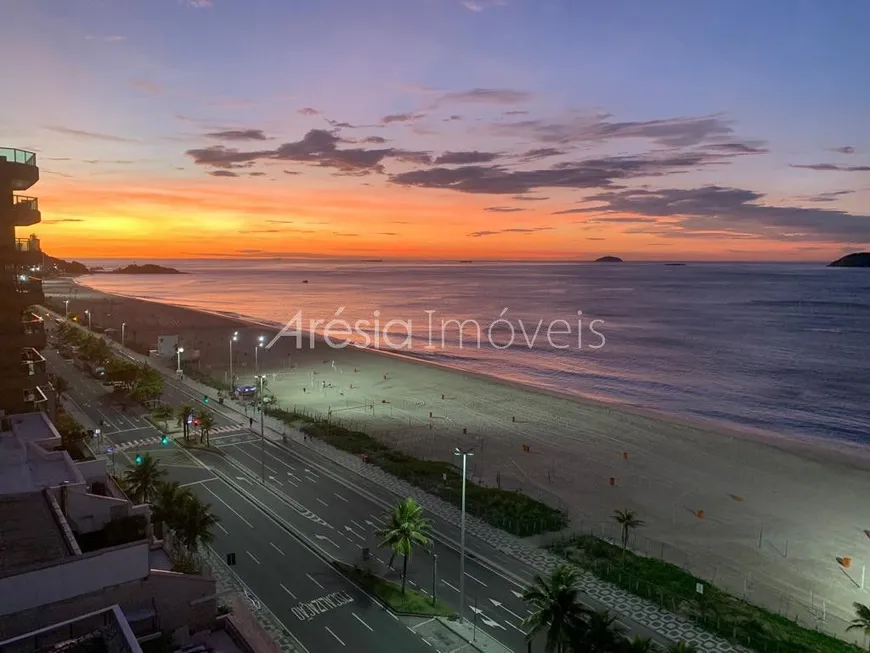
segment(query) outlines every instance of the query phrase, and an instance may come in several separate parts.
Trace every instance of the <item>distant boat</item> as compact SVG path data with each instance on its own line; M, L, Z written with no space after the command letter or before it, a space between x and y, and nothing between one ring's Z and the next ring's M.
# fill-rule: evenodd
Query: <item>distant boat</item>
M670 266L675 267L682 266L686 266L686 264L684 263L665 263L665 266Z
M310 282L306 279L305 279L301 281L303 282L301 283L306 284Z
M604 256L599 258L594 261L596 263L620 263L624 260L615 256Z
M459 263L464 264L469 264L474 262L471 260L460 260Z

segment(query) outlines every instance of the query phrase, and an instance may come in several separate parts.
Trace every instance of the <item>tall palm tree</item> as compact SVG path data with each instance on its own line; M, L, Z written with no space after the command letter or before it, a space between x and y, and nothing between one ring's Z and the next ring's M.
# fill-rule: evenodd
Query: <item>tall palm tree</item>
M689 643L684 641L680 641L671 645L668 649L668 653L698 653L697 645Z
M865 637L870 636L870 608L863 604L854 601L853 606L855 610L855 616L846 630L848 631L859 630L862 632Z
M408 562L415 545L427 545L430 541L431 522L423 516L423 509L413 498L407 498L396 505L384 518L389 524L377 533L383 539L379 547L387 546L391 547L390 568L396 555L403 555L403 565L401 591L405 594Z
M187 404L183 404L177 408L177 423L182 426L184 439L187 441L190 432L188 419L193 416L194 412L193 407Z
M199 421L200 435L200 443L205 439L207 445L210 445L209 435L215 426L215 419L212 412L204 408L197 411L196 417Z
M161 524L162 529L174 530L178 523L181 509L192 494L189 488L181 487L177 481L159 483L152 502L152 521Z
M627 509L623 510L615 510L611 518L621 526L621 538L623 554L627 548L630 532L635 529L645 525L644 521L638 518L635 512Z
M575 636L571 639L573 648L578 651L608 652L617 650L622 636L622 629L616 622L616 618L605 610L592 613L583 627L575 631Z
M636 636L630 640L624 640L622 647L619 648L620 653L653 653L653 644L651 639L647 637Z
M573 632L582 625L587 610L578 602L577 577L577 570L567 565L559 565L552 570L547 578L536 575L531 585L525 589L522 597L532 610L532 614L523 621L523 627L528 629L526 637L529 643L540 633L546 631L546 639L545 650L549 653L563 653L568 651L567 645Z
M124 472L123 480L127 490L132 496L134 500L140 503L147 503L153 500L162 479L166 474L166 470L160 468L156 460L147 453L142 457L141 462L130 467Z
M214 541L213 527L219 523L220 519L212 513L210 504L204 503L195 495L191 493L182 504L179 511L175 532L182 544L191 552L197 551L200 545L206 545Z

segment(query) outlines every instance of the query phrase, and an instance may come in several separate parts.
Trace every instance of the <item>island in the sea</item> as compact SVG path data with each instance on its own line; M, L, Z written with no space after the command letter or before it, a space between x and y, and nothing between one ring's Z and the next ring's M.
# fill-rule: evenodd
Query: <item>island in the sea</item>
M604 256L599 258L594 261L596 263L620 263L624 260L615 256Z
M107 271L108 273L121 274L186 274L174 268L153 264L146 264L142 265L133 264Z
M830 263L827 267L870 267L870 252L861 252L846 255L837 260Z

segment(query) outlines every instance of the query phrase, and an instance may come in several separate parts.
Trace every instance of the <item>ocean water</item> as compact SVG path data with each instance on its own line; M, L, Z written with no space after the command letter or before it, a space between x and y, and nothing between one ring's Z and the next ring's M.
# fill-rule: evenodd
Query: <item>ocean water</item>
M223 313L236 314L280 327L295 318L294 327L332 333L337 341L344 339L548 389L627 404L687 418L797 437L870 444L870 269L832 269L812 264L695 264L668 266L658 263L617 264L391 263L392 262L278 261L160 261L191 273L183 276L135 276L91 275L79 281L100 290ZM341 323L324 328L340 309ZM113 266L112 261L88 262Z

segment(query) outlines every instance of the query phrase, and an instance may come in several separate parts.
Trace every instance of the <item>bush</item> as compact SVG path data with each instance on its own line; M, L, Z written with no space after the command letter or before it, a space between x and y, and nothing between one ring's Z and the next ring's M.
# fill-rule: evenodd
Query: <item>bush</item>
M861 650L856 646L819 632L802 627L797 623L733 596L695 577L681 568L654 558L643 557L590 535L581 535L551 546L552 551L603 579L639 596L653 601L671 611L701 623L705 629L731 641L765 653L856 653ZM704 582L704 595L697 594L697 584Z
M438 616L452 617L456 614L451 608L436 600L434 606L431 597L407 587L404 596L399 585L365 570L335 561L334 565L355 583L375 596L395 612L423 616Z

